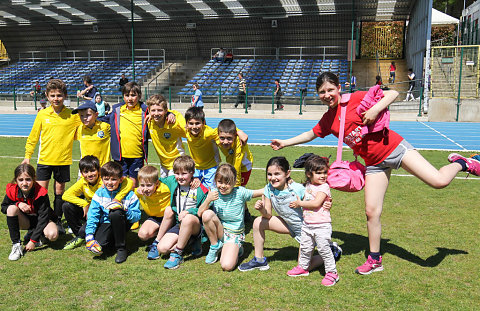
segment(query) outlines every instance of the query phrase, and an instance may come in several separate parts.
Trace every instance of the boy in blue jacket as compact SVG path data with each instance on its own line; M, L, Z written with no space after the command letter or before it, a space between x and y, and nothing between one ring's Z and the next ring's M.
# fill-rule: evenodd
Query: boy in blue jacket
M127 176L136 181L139 170L147 159L148 151L148 129L145 120L147 112L147 107L144 103L140 101L142 95L140 86L134 82L129 82L123 87L122 92L124 102L117 104L112 107L112 113L100 120L110 123L111 129L111 153L113 160L121 165L123 170L123 176Z
M86 235L86 248L97 256L103 253L102 249L113 242L117 252L115 263L121 263L127 260L128 253L126 247L126 233L132 224L140 220L141 214L139 207L139 201L133 191L130 191L120 203L113 201L123 180L121 165L112 161L106 163L101 169L101 176L103 184L95 193L90 204L87 216L87 222L85 231Z

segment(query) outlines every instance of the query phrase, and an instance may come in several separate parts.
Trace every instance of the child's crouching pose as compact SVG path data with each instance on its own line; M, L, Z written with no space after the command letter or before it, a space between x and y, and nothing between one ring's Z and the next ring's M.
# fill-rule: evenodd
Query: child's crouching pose
M233 166L225 163L219 166L215 175L215 181L217 189L209 192L207 198L198 211L198 215L202 217L205 230L209 238L211 244L209 252L206 258L206 264L212 264L217 261L219 251L223 248L220 259L222 269L226 271L230 271L234 269L237 263L238 259L243 253L243 249L242 244L245 237L244 219L245 207L245 202L251 200L252 197L260 197L263 193L263 189L254 191L241 187L235 187L237 176L237 172Z
M113 240L117 254L114 262L119 263L126 261L128 254L126 247L126 233L132 224L140 220L141 214L139 207L139 201L133 191L130 191L120 204L114 200L115 196L118 192L123 179L122 174L122 166L115 162L108 162L100 169L103 186L98 189L92 199L87 216L87 223L85 231L86 235L86 248L97 256L103 253L102 248L110 244Z
M146 241L152 238L156 238L150 246L147 258L150 260L154 260L160 258L157 247L159 242L167 231L173 224L173 219L171 216L168 220L168 224L162 225L164 221L164 214L165 210L170 204L170 199L171 195L168 186L159 181L159 170L155 167L147 165L141 168L138 174L139 187L134 190L139 199L145 213L149 216L139 229L138 236L141 240Z
M86 219L91 201L95 193L102 185L102 181L100 177L100 162L98 158L92 155L88 155L79 160L79 170L81 177L75 184L65 191L62 198L64 200L63 211L69 227L70 227L75 237L65 245L64 250L69 250L81 245L85 242L85 235ZM115 201L120 202L132 190L133 182L129 178L124 178L114 199Z
M315 245L324 263L326 275L322 281L322 285L327 286L333 286L338 282L339 278L336 268L334 256L330 247L332 230L331 222L330 209L324 206L324 201L331 201L330 187L327 183L328 163L328 159L316 155L309 157L305 163L305 174L307 179L305 197L303 201L298 200L290 203L291 208L303 207L303 221L301 234L299 258L299 264L286 273L290 276L305 276L309 274L308 270Z
M183 155L174 160L173 167L174 175L160 180L169 187L171 195L170 204L171 208L167 207L164 214L164 218L158 232L163 232L165 226L168 230L168 225L174 216L177 224L169 229L159 242L157 247L159 252L163 254L170 253L170 257L164 266L167 269L177 269L183 261L184 250L189 241L193 244L192 249L192 255L197 256L202 253L201 244L201 237L202 229L199 217L197 215L200 206L207 196L208 190L202 185L195 187L192 183L195 170L195 162L189 155Z
M36 181L35 169L30 164L21 164L14 170L14 181L6 185L6 195L1 205L1 212L7 215L7 223L12 243L12 249L8 259L13 261L20 259L23 254L20 237L20 229L28 229L31 234L28 243L26 244L25 251L33 251L35 247L40 245L40 238L42 234L50 241L55 241L58 236L57 227L55 223L57 218L50 206L47 189L39 185Z

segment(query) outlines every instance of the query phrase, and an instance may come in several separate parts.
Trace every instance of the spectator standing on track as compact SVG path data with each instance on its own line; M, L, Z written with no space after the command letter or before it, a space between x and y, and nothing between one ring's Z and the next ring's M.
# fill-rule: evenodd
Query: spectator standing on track
M284 106L285 105L282 105L280 100L281 100L282 93L281 86L279 80L280 79L275 79L275 92L274 90L275 102L276 106L277 106L275 110L283 110Z
M196 81L193 85L194 95L192 96L191 107L198 107L203 109L204 105L202 98L202 92L198 83Z
M39 100L41 107L37 109L39 111L46 108L46 102L47 104L46 97L46 96L44 92L42 92L42 89L40 84L39 81L36 81L32 91L29 94L35 98L35 100Z
M239 104L243 103L245 109L246 96L246 92L247 88L246 81L243 77L243 73L239 73L238 75L239 81L240 79L238 86L238 92L235 108L237 108ZM249 103L248 108L251 108L251 106Z
M81 98L85 100L93 100L96 93L98 92L96 87L93 85L92 80L90 76L87 75L83 77L83 82L85 86L85 89L81 91L77 91L77 97Z

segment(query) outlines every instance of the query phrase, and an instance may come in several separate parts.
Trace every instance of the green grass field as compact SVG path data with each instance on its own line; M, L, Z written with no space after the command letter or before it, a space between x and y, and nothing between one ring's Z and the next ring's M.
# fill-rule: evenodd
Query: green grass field
M332 208L333 238L343 249L344 253L337 265L341 281L334 287L326 288L321 285L323 271L315 271L306 278L290 278L285 273L296 264L298 244L288 236L267 232L265 253L271 266L269 271L222 272L219 264L205 265L205 256L195 259L187 257L180 269L171 271L162 268L166 258L151 262L146 259L145 244L138 239L135 231L129 234L127 243L131 254L123 265L114 264L114 254L97 260L83 247L68 251L61 250L70 236L61 236L59 240L29 254L14 263L7 259L12 247L4 214L0 215L0 276L2 287L0 294L0 310L72 310L91 309L152 310L156 309L277 310L409 309L416 310L425 309L444 310L461 309L474 310L480 305L479 238L480 218L477 198L480 186L480 180L475 178L464 179L463 173L444 190L433 190L412 176L393 176L386 196L383 215L382 249L385 271L366 276L355 275L354 268L365 261L365 254L368 244L364 211L363 192L353 193L332 192L334 203ZM284 155L291 163L306 151L335 156L335 148L295 147L276 152L265 146L251 146L256 166L249 183L249 188L260 188L266 184L264 167L269 158L275 155ZM1 159L0 186L2 198L5 194L5 185L13 178L13 170L23 159L25 138L0 138ZM447 152L425 151L423 155L436 167L446 164ZM242 262L253 257L253 238L249 227ZM303 181L303 172L296 171L292 174L295 181ZM74 162L71 171L72 178L76 176L78 162ZM153 147L149 162L158 163ZM75 143L74 160L79 158L78 145ZM345 158L351 159L351 152L344 151ZM407 175L405 171L399 170L393 174ZM249 205L254 215L259 215L253 210L253 200ZM208 248L204 244L204 255Z

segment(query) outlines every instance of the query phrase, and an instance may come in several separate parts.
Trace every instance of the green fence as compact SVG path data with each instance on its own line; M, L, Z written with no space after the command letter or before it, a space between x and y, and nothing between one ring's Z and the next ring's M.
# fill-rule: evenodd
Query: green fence
M480 61L480 45L470 45L468 46L454 46L432 47L431 72L431 97L450 98L466 99L479 97L479 85L480 69L479 65Z

